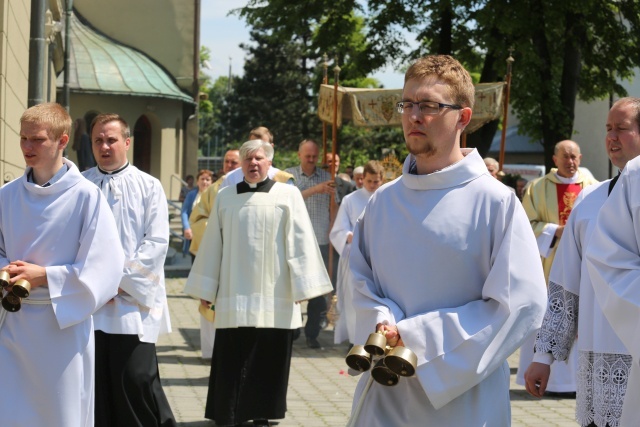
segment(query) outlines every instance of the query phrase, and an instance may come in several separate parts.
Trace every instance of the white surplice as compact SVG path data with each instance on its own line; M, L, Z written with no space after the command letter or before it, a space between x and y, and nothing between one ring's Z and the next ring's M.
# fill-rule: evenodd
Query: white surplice
M0 268L18 260L45 266L48 286L35 288L16 313L7 313L0 309L6 317L0 329L0 359L3 365L0 406L0 426L94 426L94 342L92 314L116 294L124 262L124 255L117 237L116 225L106 202L94 185L85 180L72 162L63 158L64 168L69 167L60 180L45 188L28 181L27 174L0 188Z
M269 192L253 192L237 193L237 186L226 187L218 193L198 253L183 291L189 295L213 302L216 313L214 324L216 329L245 327L295 329L302 326L300 304L295 302L326 294L333 289L326 270L301 193L296 187L275 182Z
M546 287L535 238L524 210L513 192L489 175L482 159L476 150L464 150L465 159L429 175L410 174L411 155L405 160L402 176L378 189L371 199L356 226L350 261L355 280L354 303L356 310L356 343L363 343L379 322L387 322L397 326L406 347L415 352L418 360L416 377L402 378L395 387L387 387L374 382L364 400L357 426L510 426L509 367L506 360L541 323L546 305ZM356 407L370 375L365 372L357 387L353 402Z
M640 339L638 333L640 322L640 156L627 163L617 183L600 211L592 237L586 250L587 265L597 301L600 305L605 316L632 357L632 363L620 426L637 426L640 416Z
M124 275L119 287L124 291L115 298L113 303L106 305L94 315L95 329L112 334L138 335L141 342L157 343L158 335L171 332L164 277L164 264L169 242L169 227L167 201L161 183L155 178L141 171L131 164L117 173L104 174L96 167L82 173L86 178L96 184L105 195L115 218L125 255Z
M598 213L608 196L610 180L587 187L581 192L565 226L550 273L549 288L549 303L536 344L535 361L549 364L553 360L552 370L558 361L565 361L575 346L579 353L576 378L576 419L580 425L585 426L593 422L599 427L618 427L622 404L628 380L631 358L623 344L613 331L595 298L583 253L590 244L590 239L595 226Z
M355 313L352 302L353 291L352 276L349 264L349 256L352 244L346 242L348 235L352 233L358 218L361 214L372 194L365 189L362 188L344 197L341 203L329 236L331 243L340 256L338 267L338 273L336 291L339 316L334 328L334 343L339 344L346 340L353 344L355 337Z

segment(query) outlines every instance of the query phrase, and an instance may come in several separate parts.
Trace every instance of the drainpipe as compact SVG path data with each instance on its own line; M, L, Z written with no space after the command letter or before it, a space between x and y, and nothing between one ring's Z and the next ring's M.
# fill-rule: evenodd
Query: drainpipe
M45 38L45 24L46 0L31 0L31 13L30 30L29 53L28 97L28 107L30 107L44 102L43 93L43 88L45 61L45 51L46 47Z
M73 5L73 0L66 0L65 21L65 32L64 55L64 70L63 93L63 105L69 113L70 110L70 88L69 84L70 66L70 23Z

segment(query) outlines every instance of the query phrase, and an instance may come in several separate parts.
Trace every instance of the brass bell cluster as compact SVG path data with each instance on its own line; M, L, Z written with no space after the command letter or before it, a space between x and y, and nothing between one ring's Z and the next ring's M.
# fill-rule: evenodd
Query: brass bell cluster
M360 372L364 372L370 370L375 358L376 360L371 375L376 382L386 386L393 386L398 384L400 377L411 377L416 373L417 357L414 352L403 346L391 347L387 345L387 340L382 330L369 335L365 345L354 345L346 357L346 362L349 367Z
M22 299L28 297L30 293L31 287L30 283L27 280L21 279L12 285L9 283L10 277L9 272L2 270L4 271L0 271L0 287L7 291L2 300L1 304L4 309L9 312L15 312L20 311Z

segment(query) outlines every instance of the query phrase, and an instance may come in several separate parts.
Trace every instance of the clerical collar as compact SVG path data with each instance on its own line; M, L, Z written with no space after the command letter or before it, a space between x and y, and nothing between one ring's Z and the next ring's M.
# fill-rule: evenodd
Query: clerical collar
M54 175L50 180L41 186L42 188L48 187L54 184L62 178L65 173L69 170L69 164L64 164ZM27 172L27 181L36 184L33 174L33 167Z
M580 175L578 171L571 177L563 177L559 175L556 170L555 175L556 177L561 183L566 184L570 184L577 183L579 179Z
M276 182L267 177L263 181L254 184L252 183L248 183L244 180L237 184L237 193L240 194L250 192L269 192L275 183Z
M108 175L114 175L122 171L128 167L129 166L129 162L127 161L122 167L116 170L112 171L106 171L100 168L99 166L97 167L99 171L103 174Z

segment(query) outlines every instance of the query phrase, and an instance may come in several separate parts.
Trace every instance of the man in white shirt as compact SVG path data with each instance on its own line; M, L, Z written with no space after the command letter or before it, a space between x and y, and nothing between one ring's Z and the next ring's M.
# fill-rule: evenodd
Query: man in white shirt
M0 358L4 367L0 384L0 424L7 426L66 426L93 427L95 377L94 372L95 357L92 314L116 294L122 271L124 256L117 234L116 225L106 202L96 187L84 179L75 165L62 155L68 143L72 120L65 109L57 103L35 105L25 111L20 120L20 145L27 167L23 176L0 188L0 267L11 275L11 285L24 278L31 284L30 296L22 299L20 311L10 312L0 309Z
M380 331L385 335L389 346L405 346L417 355L417 368L415 377L403 378L393 388L370 381L370 373L365 373L356 388L351 426L383 427L402 425L419 426L510 426L509 367L506 360L541 323L546 305L546 289L541 265L538 261L535 238L521 205L514 193L490 176L476 149L460 149L460 136L471 119L475 91L471 78L459 62L450 56L436 55L418 59L406 72L402 98L398 105L409 155L405 161L401 177L379 188L369 201L355 228L350 258L351 269L354 275L354 305L356 312L356 343L364 343L371 332Z
M125 252L124 275L119 286L118 295L94 315L96 334L96 426L174 426L176 423L160 382L155 345L159 334L171 332L164 278L164 263L169 241L168 211L165 193L159 181L128 163L127 156L131 141L129 128L125 120L117 114L100 114L93 120L91 129L93 152L98 166L83 173L85 177L100 187L108 202L115 218L121 243Z

